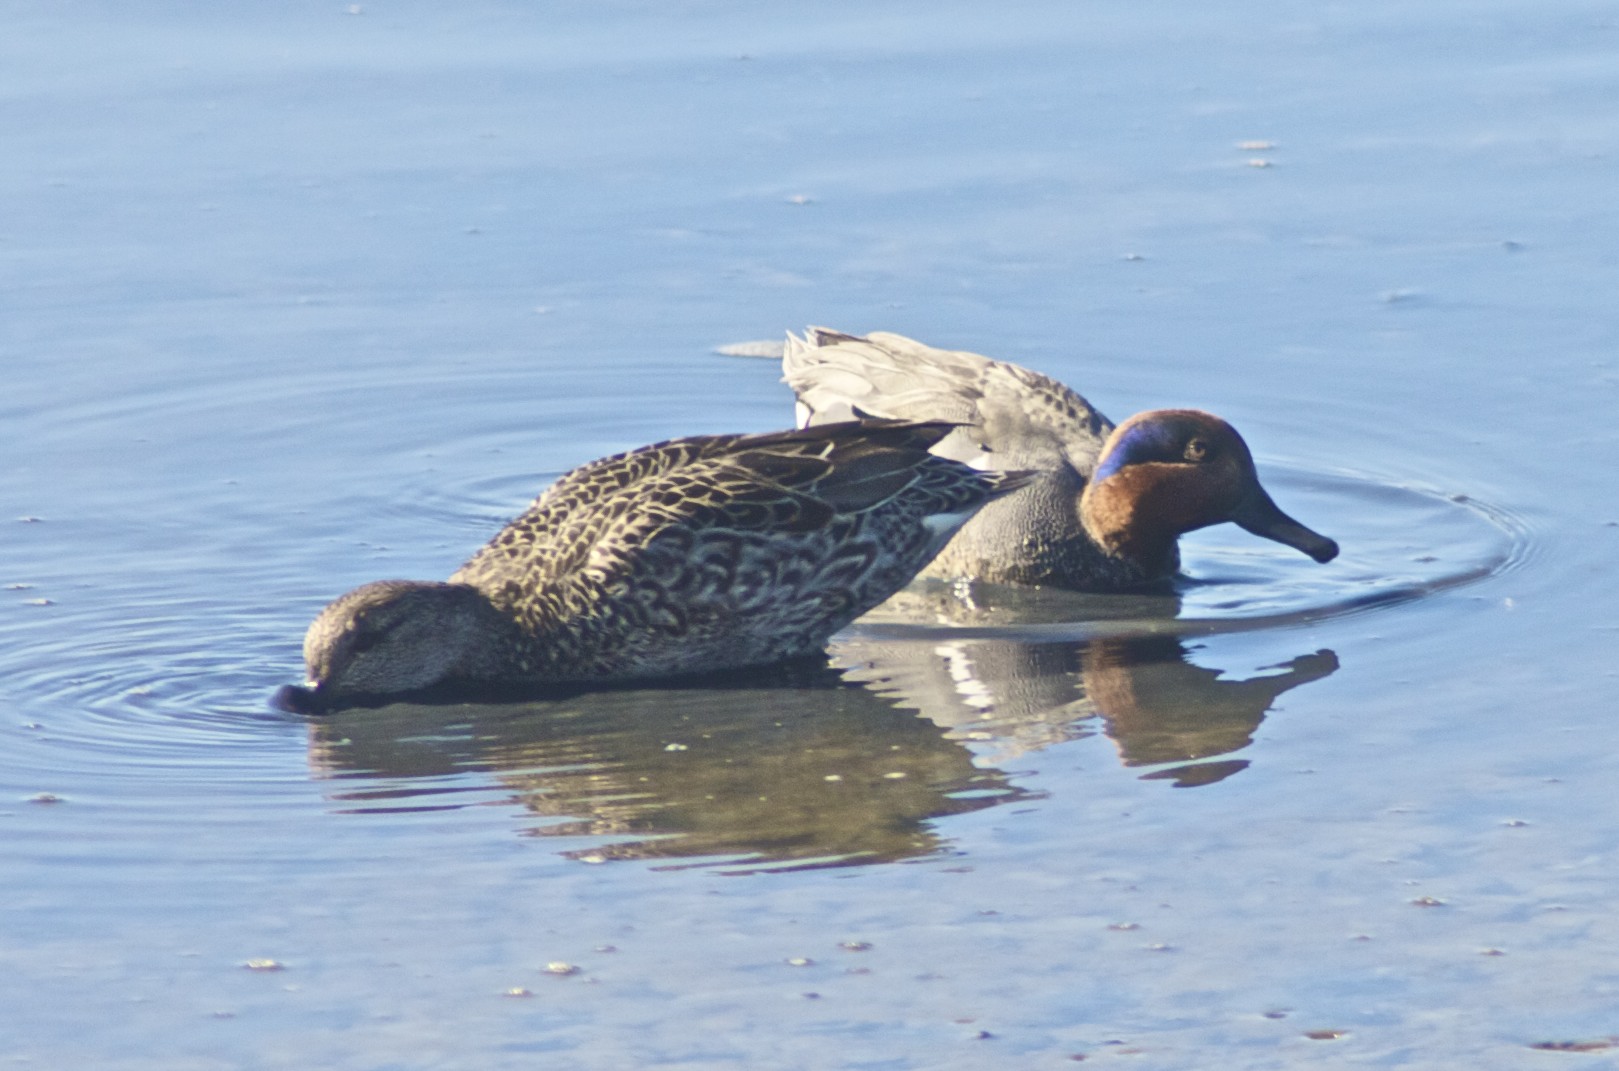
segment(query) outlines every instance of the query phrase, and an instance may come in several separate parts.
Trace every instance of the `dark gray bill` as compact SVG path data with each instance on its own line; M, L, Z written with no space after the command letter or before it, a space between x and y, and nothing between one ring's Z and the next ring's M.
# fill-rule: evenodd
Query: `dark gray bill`
M1304 526L1281 511L1267 493L1259 488L1231 519L1242 528L1254 534L1280 543L1298 550L1320 563L1328 562L1338 555L1339 547L1336 542Z

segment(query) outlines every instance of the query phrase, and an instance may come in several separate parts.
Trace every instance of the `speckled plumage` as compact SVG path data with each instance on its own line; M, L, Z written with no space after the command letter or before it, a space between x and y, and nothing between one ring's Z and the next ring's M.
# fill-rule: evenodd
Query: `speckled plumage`
M759 435L700 436L657 444L590 463L563 476L444 583L381 581L355 589L326 608L310 629L304 646L311 686L323 693L392 694L450 681L533 682L611 681L759 665L816 652L832 633L906 584L977 508L1024 483L1025 473L985 473L928 452L955 427L951 423L874 420Z
M934 450L980 469L1031 471L1034 475L1023 489L989 504L967 524L925 570L925 575L1106 591L1164 582L1179 570L1178 536L1199 527L1230 521L1326 562L1337 554L1337 545L1282 514L1260 484L1248 448L1236 431L1217 417L1196 410L1157 410L1137 415L1118 427L1063 383L1027 369L967 352L936 349L900 335L878 332L863 337L812 327L802 339L789 334L783 360L784 378L798 396L798 423L809 426L856 416L949 420L959 425Z

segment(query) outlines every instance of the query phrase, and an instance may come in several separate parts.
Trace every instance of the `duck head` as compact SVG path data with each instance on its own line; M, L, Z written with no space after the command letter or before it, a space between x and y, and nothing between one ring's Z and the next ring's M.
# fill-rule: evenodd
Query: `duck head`
M361 585L328 605L310 626L303 645L309 687L316 697L377 696L419 691L450 680L477 678L481 667L514 627L477 589L465 584L388 580Z
M1108 438L1080 501L1081 518L1091 537L1109 553L1139 564L1150 577L1165 576L1175 568L1176 541L1182 533L1229 521L1252 533L1294 548L1323 563L1337 556L1338 544L1299 523L1280 510L1260 483L1250 451L1236 430L1220 418L1198 410L1156 410L1138 414L1118 426Z

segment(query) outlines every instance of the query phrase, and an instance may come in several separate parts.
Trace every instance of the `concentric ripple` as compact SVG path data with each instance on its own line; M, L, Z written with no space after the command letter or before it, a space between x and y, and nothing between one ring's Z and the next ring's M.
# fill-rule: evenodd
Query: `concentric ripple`
M1461 493L1352 475L1283 470L1267 473L1267 483L1290 513L1339 541L1341 556L1324 566L1226 524L1183 539L1184 579L1172 595L1092 595L980 585L965 590L940 584L917 585L855 624L855 634L917 638L933 631L958 638L974 634L1041 641L1149 632L1186 635L1293 626L1407 603L1515 570L1533 556L1534 545L1528 525L1511 511Z

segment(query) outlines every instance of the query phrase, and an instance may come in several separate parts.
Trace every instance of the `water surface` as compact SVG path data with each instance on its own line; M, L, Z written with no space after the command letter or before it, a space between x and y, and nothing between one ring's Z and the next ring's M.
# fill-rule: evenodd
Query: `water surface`
M804 13L720 3L520 10L493 5L12 5L1 41L0 274L0 501L0 823L8 904L0 937L1 1058L18 1066L120 1068L638 1067L975 1068L1002 1066L1536 1068L1611 1064L1619 1031L1613 651L1619 625L1613 162L1619 147L1619 24L1603 4L1543 4L936 7L825 4ZM921 587L837 637L827 667L786 678L580 694L524 704L395 705L312 721L270 708L272 690L298 677L300 634L325 600L371 578L445 576L557 474L592 457L678 434L782 427L792 407L770 364L713 351L808 324L889 330L1026 363L1076 386L1114 419L1156 405L1208 407L1242 428L1283 508L1345 546L1327 567L1225 528L1187 540L1188 582L1158 601Z

